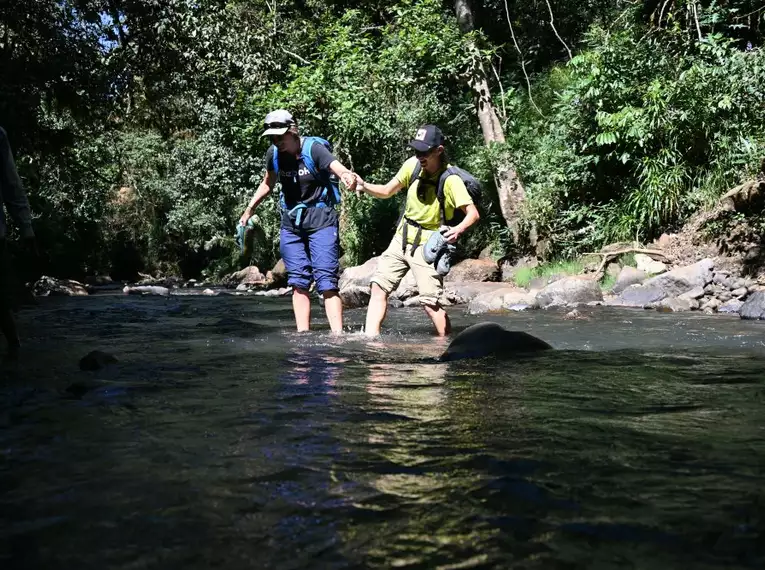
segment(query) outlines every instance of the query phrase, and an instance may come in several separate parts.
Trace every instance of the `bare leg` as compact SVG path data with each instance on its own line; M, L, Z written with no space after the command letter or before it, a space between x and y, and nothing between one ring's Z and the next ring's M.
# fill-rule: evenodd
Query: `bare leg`
M366 316L365 333L368 336L379 336L381 325L386 316L388 304L387 305L388 295L378 284L373 282L371 285L371 295Z
M443 307L438 306L436 307L428 305L424 305L424 308L434 325L438 335L442 337L451 333L451 324L447 313Z
M331 329L334 334L341 334L343 330L343 309L342 300L337 290L323 291L323 295L325 303L325 310Z
M308 290L295 288L293 291L292 301L296 324L298 332L305 332L309 330L310 326L310 298Z

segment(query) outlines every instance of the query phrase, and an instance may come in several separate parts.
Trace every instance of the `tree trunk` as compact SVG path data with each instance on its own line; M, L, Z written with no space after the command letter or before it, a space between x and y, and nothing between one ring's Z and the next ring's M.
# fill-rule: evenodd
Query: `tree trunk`
M476 45L469 41L467 46L472 60L468 83L474 94L476 111L486 145L490 147L492 143L504 143L505 139L503 127L492 101L487 76L482 58ZM494 174L498 193L500 209L507 225L510 229L516 244L520 241L518 222L519 208L523 201L525 193L510 156L502 156L499 161ZM474 20L470 0L454 0L454 7L460 29L464 34L474 29Z

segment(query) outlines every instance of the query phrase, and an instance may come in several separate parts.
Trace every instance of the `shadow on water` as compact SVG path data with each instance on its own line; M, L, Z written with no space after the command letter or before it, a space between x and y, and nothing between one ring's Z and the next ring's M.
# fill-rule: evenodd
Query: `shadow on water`
M434 337L421 311L392 310L384 338L372 342L355 333L333 338L325 331L296 334L288 301L234 298L106 298L49 300L20 318L33 357L7 373L0 387L0 562L3 568L386 568L397 566L412 568L761 568L765 562L762 431L765 355L761 347L762 329L733 320L604 311L588 322L566 323L553 311L496 318L502 325L535 334L559 349L516 361L493 357L444 363L434 362L447 343ZM95 372L79 371L77 360L94 348L115 354L119 362ZM348 311L348 329L359 331L364 311ZM457 331L477 321L453 312Z

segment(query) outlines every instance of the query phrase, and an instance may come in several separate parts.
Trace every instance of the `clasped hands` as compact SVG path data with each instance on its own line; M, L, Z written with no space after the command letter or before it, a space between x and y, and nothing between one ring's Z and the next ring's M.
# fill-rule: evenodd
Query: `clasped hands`
M357 196L360 196L363 192L365 183L359 174L353 172L347 171L341 175L341 179L344 185L350 190L355 191Z

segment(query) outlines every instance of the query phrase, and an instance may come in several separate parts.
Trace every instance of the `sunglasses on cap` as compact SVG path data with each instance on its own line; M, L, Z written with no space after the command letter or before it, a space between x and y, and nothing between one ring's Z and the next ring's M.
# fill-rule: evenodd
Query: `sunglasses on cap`
M292 122L267 122L269 123L264 123L265 130L266 129L275 129L291 127L294 123Z

